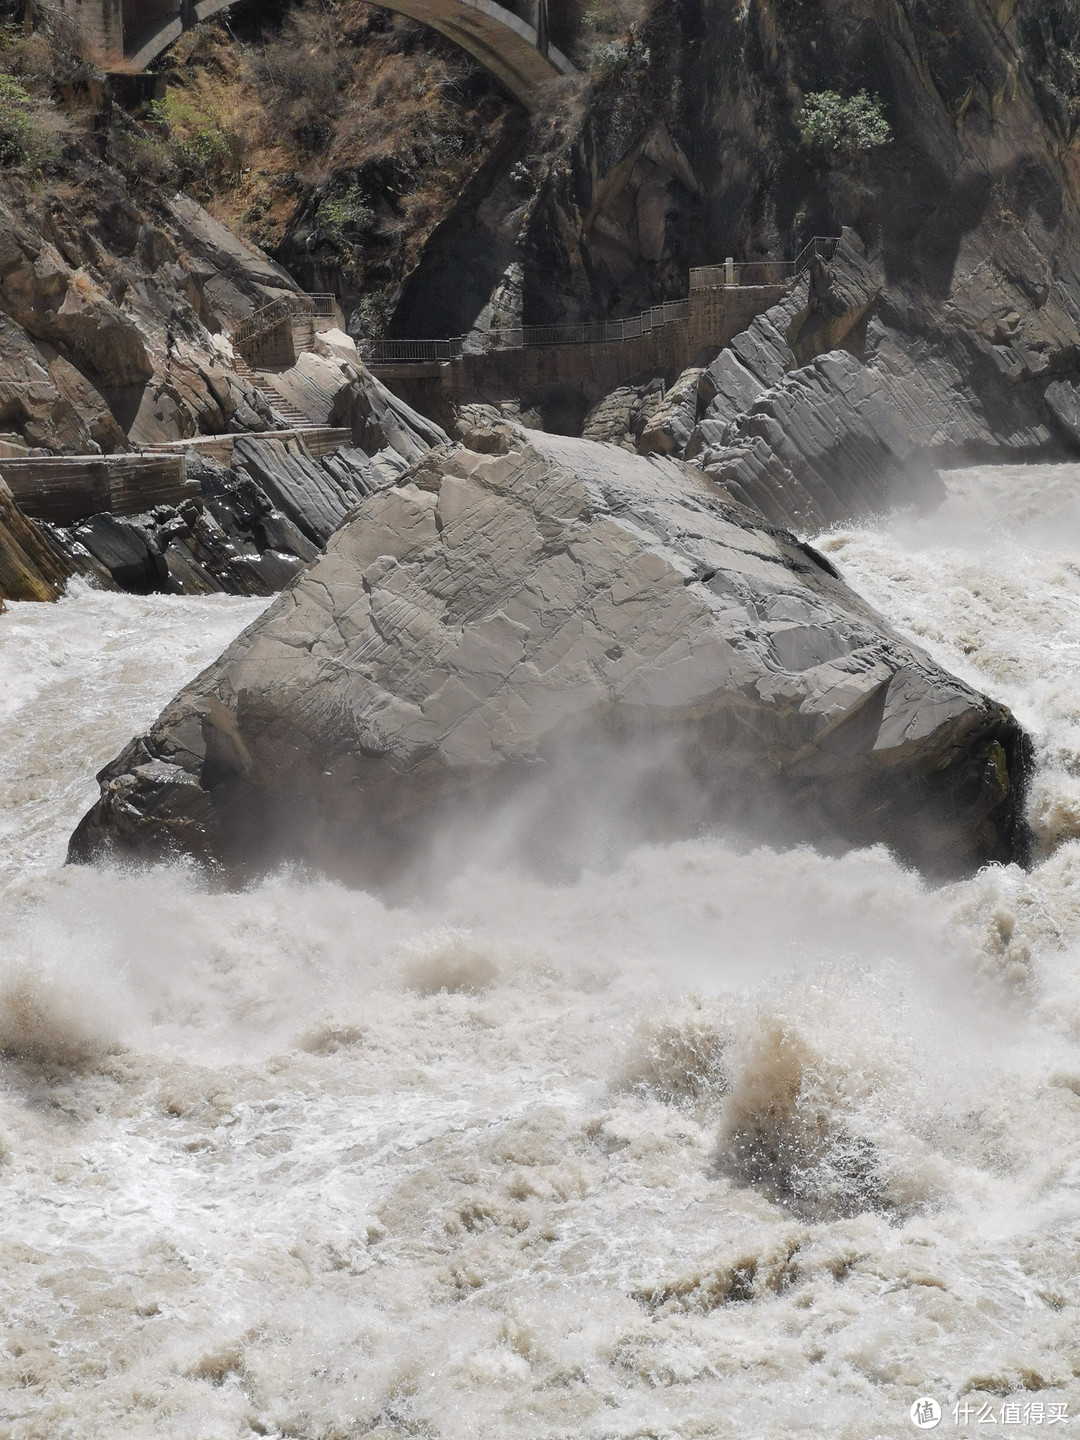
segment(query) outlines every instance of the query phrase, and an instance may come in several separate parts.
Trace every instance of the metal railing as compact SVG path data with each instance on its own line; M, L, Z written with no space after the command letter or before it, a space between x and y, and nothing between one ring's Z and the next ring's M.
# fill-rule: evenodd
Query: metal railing
M787 284L803 273L814 259L832 259L839 241L839 237L813 237L794 260L786 261L769 260L742 262L727 261L722 264L692 268L690 272L690 288L692 292L705 289L735 287L755 287Z
M374 363L445 362L456 358L462 353L463 336L449 339L426 339L376 340L367 342L364 348L364 358Z
M373 363L441 362L454 359L464 353L484 353L490 350L517 349L532 346L555 346L617 341L632 339L689 316L689 300L678 300L654 307L636 316L624 319L573 324L523 326L489 331L477 336L461 336L443 340L376 340L369 343L365 356Z
M296 315L309 316L315 312L308 296L289 295L280 297L268 303L240 322L233 333L233 344L241 344L253 339Z
M689 316L689 300L678 300L658 305L630 318L571 324L538 325L504 328L472 336L460 336L443 339L382 339L370 341L365 347L365 359L374 364L449 362L464 354L538 346L555 346L631 340ZM840 237L813 237L793 260L727 261L722 264L690 269L690 292L712 289L781 286L796 280L815 259L832 259ZM237 347L252 341L288 319L333 318L337 312L337 298L331 294L289 294L273 300L240 323L232 335Z
M336 309L336 297L331 294L297 294L282 295L263 306L240 322L232 334L234 345L249 342L287 320L294 318L310 319L316 317L334 317Z

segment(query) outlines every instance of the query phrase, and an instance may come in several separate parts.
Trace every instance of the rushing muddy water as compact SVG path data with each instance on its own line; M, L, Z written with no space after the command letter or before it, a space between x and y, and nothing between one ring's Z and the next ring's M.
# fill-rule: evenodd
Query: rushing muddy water
M941 1433L1032 1435L1080 1430L1080 848L1080 577L1080 467L965 471L936 516L818 538L847 578L947 665L1011 704L1037 737L1042 765L1031 803L1045 855L1032 874L1001 868L935 891L878 849L827 859L807 849L750 851L718 838L638 851L616 870L558 889L504 874L466 874L438 899L396 909L312 876L280 875L243 894L209 893L191 872L58 870L69 830L96 792L91 774L259 609L256 602L75 595L54 607L14 606L0 622L4 911L0 927L1 1436L48 1439L150 1436L222 1440L258 1435L325 1440L627 1440L631 1437L860 1440L917 1434L908 1409L922 1395L942 1405Z

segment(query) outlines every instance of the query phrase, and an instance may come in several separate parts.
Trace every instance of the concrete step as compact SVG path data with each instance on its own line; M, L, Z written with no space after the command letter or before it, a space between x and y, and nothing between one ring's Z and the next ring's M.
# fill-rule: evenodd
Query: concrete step
M260 378L256 383L261 392L272 406L277 414L291 426L300 429L313 428L313 422L294 405L282 396L278 389Z
M234 362L234 370L257 389L272 407L288 428L305 429L314 428L314 423L280 393L269 377L262 373L255 371L241 355L236 354Z

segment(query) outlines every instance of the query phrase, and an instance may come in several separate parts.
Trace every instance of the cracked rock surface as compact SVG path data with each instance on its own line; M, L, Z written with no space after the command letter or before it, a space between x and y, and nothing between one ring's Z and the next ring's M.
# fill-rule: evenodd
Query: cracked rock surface
M449 835L438 862L459 862L485 843L555 865L596 864L617 843L691 833L717 823L838 843L882 841L932 872L955 873L1023 853L1021 797L1027 741L1007 710L940 670L849 591L815 552L734 500L719 484L677 460L635 456L618 447L506 428L502 455L441 446L419 461L401 486L369 495L311 568L100 775L101 797L71 839L71 859L184 852L240 872L289 858L375 879Z

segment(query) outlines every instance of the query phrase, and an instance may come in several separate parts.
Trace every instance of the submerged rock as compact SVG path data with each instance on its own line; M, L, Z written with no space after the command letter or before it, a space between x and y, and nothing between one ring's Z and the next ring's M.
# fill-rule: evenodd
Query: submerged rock
M843 843L881 841L934 872L955 873L1022 854L1026 739L1009 712L944 672L890 630L811 549L741 505L703 474L673 459L645 459L608 445L508 429L501 456L442 447L421 460L403 486L370 495L302 577L100 774L101 797L71 839L70 858L187 853L234 870L293 858L366 879L389 874L425 846L433 863L457 863L484 843L551 865L595 863L614 844L690 833L729 820L764 835Z

